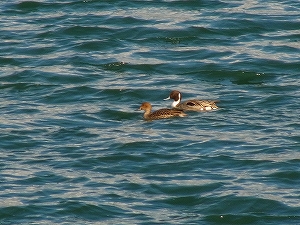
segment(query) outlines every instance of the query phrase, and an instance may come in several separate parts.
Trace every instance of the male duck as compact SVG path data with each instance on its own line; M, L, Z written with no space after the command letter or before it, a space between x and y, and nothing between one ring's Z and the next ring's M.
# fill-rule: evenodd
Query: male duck
M182 110L172 109L160 109L156 111L152 112L151 111L152 107L150 103L149 102L145 102L140 106L139 110L143 110L145 111L144 115L144 119L149 120L163 119L167 118L178 117L182 117L187 116Z
M164 99L165 100L173 99L175 101L172 103L172 107L176 109L187 111L207 111L217 109L218 107L215 103L219 101L217 100L199 100L193 99L185 101L181 103L180 103L182 96L180 92L176 90L173 90L170 94L168 98Z

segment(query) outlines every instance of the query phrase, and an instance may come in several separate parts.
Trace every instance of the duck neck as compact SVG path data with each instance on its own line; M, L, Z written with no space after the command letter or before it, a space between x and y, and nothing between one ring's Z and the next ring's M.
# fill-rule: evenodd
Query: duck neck
M173 109L174 108L178 106L180 102L180 97L178 100L173 102L172 105Z
M181 100L181 93L178 93L177 97L176 95L174 99L173 97L174 101L172 104L173 109L174 108L178 106Z
M150 114L151 114L151 110L150 109L146 109L148 110L145 110L144 114L144 118L147 119L148 119Z

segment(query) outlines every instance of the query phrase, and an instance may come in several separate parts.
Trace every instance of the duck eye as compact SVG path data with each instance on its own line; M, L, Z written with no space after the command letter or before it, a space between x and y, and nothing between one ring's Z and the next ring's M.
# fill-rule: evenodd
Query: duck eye
M187 102L187 105L190 106L195 106L195 103L191 102Z

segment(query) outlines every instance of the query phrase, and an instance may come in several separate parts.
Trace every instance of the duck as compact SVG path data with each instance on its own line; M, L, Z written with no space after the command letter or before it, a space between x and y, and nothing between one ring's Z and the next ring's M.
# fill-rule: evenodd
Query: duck
M170 118L175 117L183 117L188 116L182 110L172 109L165 108L157 110L158 111L151 112L152 108L152 106L149 102L145 102L143 103L142 103L139 109L139 110L143 110L145 111L144 115L144 119L147 120L153 120Z
M216 100L199 100L195 99L187 100L181 103L182 95L179 91L175 90L172 90L168 98L164 99L165 100L173 99L172 107L175 109L186 111L208 111L218 109L218 106L215 104L220 101Z

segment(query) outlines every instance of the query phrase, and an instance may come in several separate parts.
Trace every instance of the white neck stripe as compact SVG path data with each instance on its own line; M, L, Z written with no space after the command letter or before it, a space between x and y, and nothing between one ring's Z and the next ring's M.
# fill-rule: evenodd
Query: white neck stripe
M172 105L172 107L176 107L180 102L180 99L178 99L178 100L173 102Z

